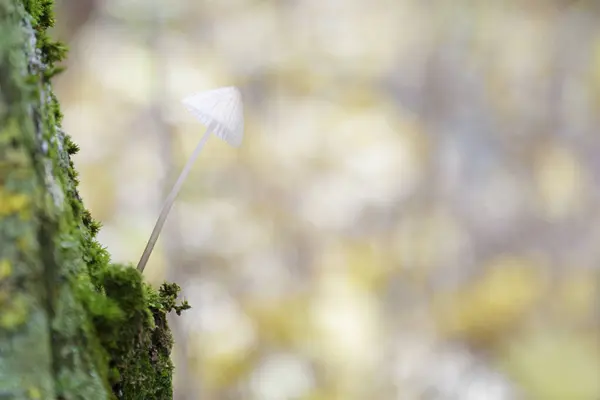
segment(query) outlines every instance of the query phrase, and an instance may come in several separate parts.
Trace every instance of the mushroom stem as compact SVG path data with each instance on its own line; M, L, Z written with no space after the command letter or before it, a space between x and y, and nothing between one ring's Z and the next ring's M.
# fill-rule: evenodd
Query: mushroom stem
M138 263L137 268L140 272L143 272L166 220L174 202L194 163L211 133L211 128L209 126L188 160L167 198L165 201L143 253Z

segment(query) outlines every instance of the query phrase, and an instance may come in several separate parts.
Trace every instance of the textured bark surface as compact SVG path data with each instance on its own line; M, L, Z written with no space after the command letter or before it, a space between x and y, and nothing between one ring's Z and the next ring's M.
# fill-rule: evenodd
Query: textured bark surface
M0 0L0 399L172 399L172 364L170 358L172 340L166 321L168 311L187 308L187 303L179 306L175 302L179 289L177 285L165 283L158 292L142 282L141 276L133 267L111 264L109 255L94 238L100 227L85 209L77 192L77 174L69 157L79 149L60 128L60 109L51 87L51 77L59 70L53 65L65 56L65 47L47 37L46 29L53 24L53 0Z

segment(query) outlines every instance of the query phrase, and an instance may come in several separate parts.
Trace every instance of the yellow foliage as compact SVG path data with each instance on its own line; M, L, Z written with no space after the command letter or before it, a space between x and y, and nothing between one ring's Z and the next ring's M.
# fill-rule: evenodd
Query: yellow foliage
M286 346L290 346L296 344L309 336L308 307L308 299L301 296L297 297L290 297L276 301L248 303L244 305L246 314L252 319L257 329L262 340L275 344Z
M251 354L241 352L235 353L228 352L206 357L201 360L202 367L198 368L202 375L203 382L209 390L217 390L234 385L236 381L243 378L246 374L254 368L255 361Z
M511 343L503 357L501 363L508 374L525 390L528 399L537 400L595 400L600 398L600 344L597 339L600 332L595 332L592 338L563 330L559 327L552 326L530 332L525 336Z
M320 391L315 391L306 396L303 397L299 400L335 400L340 397L337 397L332 393L328 391L322 390L318 390Z
M471 246L470 238L458 219L442 206L436 209L423 210L417 213L407 214L398 227L394 240L397 256L403 265L417 281L425 280L439 268L456 262L461 259L462 254Z
M593 44L591 51L590 76L590 85L595 102L594 105L597 106L600 104L600 39L596 39Z
M372 291L376 291L382 288L386 283L393 266L391 261L388 256L381 247L371 243L365 242L358 242L353 244L349 244L346 248L345 256L347 263L346 265L351 279L360 287Z
M575 156L566 149L554 144L542 146L537 152L535 168L539 201L539 206L546 218L553 219L565 217L574 212L581 206L581 201L585 198L586 180L585 171Z
M585 320L591 316L598 304L598 300L600 297L600 277L596 271L586 271L580 272L578 271L566 277L562 280L558 289L552 299L556 305L555 309L558 313L558 318L565 320L580 321Z
M493 261L485 269L485 274L470 286L460 291L450 294L440 294L434 298L434 313L441 333L451 336L456 336L477 343L491 344L518 324L524 316L531 311L543 294L546 282L540 268L529 260L517 258L504 257Z

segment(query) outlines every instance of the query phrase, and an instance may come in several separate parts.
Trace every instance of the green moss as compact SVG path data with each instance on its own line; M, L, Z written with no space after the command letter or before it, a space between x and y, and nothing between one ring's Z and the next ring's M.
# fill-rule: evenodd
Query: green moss
M0 298L0 307L3 311L0 315L0 328L6 330L15 330L25 323L29 315L28 310L29 304L22 294L14 294L14 296L4 299Z
M27 13L32 17L35 22L34 27L41 32L49 28L54 26L54 0L22 0L23 5Z
M8 277L12 274L12 265L10 261L8 260L0 260L0 285L2 281L3 280Z
M27 389L27 394L30 399L40 399L42 398L42 394L39 388L35 387L31 387Z
M29 209L28 207L30 198L26 195L21 193L12 193L7 191L0 188L0 216L4 216L13 214L18 213L24 218L27 216Z
M67 151L69 155L73 155L78 153L80 149L78 145L72 141L72 139L68 136L66 137L65 138L65 144ZM62 118L62 115L59 117Z
M85 208L77 190L79 177L70 157L80 149L60 128L62 117L58 101L52 92L51 79L62 67L54 65L66 55L66 47L50 39L45 31L54 24L52 0L8 0L0 3L0 244L0 342L8 351L0 354L0 393L15 399L39 398L84 399L172 399L172 366L170 358L172 339L167 323L166 314L173 310L178 314L189 307L188 303L177 304L178 285L165 283L157 290L144 283L141 274L131 266L110 263L110 254L95 239L101 226Z
M179 290L178 285L164 283L158 291L148 285L144 284L138 271L130 266L110 265L97 276L98 282L104 289L107 296L112 302L108 309L114 304L123 312L119 315L103 312L94 315L94 323L103 347L110 354L109 361L110 370L108 375L114 393L124 399L172 399L172 373L173 367L170 357L172 345L172 338L166 322L166 316L169 311L188 308L187 304L177 305L175 301Z

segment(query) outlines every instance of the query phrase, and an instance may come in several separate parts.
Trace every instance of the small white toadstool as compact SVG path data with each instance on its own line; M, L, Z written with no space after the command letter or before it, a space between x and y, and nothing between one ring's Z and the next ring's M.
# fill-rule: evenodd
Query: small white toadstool
M238 89L234 87L226 87L203 92L186 97L182 102L191 113L207 127L206 131L187 162L166 200L161 211L145 249L137 266L138 271L143 271L152 251L172 206L195 161L200 153L210 134L214 134L232 146L237 147L241 145L243 137L243 108L241 95Z

